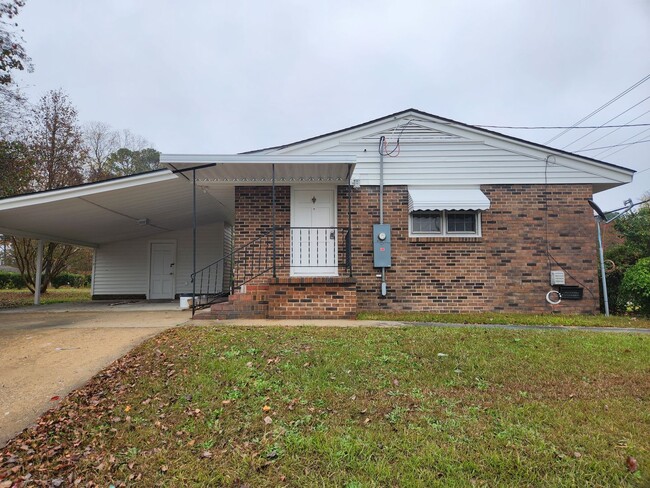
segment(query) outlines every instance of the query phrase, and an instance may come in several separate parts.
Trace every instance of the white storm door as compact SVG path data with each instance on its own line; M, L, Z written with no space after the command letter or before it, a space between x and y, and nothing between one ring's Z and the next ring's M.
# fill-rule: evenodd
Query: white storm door
M175 294L175 263L176 247L175 243L167 242L152 242L150 245L150 282L149 299L173 299Z
M336 276L338 272L337 242L338 238L335 215L335 197L336 191L332 189L297 189L292 190L291 269L291 276Z

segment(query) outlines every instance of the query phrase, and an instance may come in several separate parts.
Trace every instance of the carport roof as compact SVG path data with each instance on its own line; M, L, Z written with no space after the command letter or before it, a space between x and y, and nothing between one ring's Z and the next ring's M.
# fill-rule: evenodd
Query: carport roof
M106 181L49 191L27 194L0 200L0 233L93 247L110 242L151 236L162 232L192 227L192 186L188 180L167 169ZM197 191L197 221L199 225L220 221L231 221L233 212L229 189L207 193Z
M342 155L330 156L206 155L162 155L161 162L169 168L105 181L0 199L0 233L92 247L111 242L151 236L168 231L191 228L193 220L193 202L192 169L197 171L196 213L198 225L234 221L234 185L270 185L273 167L277 184L286 184L291 182L338 183L347 182L354 167L355 157Z

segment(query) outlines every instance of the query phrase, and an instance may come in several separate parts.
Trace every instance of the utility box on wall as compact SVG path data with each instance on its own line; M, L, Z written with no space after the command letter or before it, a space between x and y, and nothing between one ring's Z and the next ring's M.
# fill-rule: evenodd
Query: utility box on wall
M373 231L374 255L374 267L381 268L391 267L391 247L390 224L373 224Z

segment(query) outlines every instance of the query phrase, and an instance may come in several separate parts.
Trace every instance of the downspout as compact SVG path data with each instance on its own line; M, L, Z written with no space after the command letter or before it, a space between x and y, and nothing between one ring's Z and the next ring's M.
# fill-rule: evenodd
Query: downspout
M601 273L601 278L603 293L603 299L605 312L605 316L609 318L609 311L608 294L606 278L604 263L604 259L602 238L601 227L601 219L597 217L596 221L597 229L597 233L599 252L600 269Z

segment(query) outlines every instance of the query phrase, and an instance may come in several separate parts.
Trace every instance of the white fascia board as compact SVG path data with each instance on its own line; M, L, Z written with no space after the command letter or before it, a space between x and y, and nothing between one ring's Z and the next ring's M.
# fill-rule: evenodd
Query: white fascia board
M284 155L280 156L276 155L260 154L226 154L222 155L216 154L161 154L160 161L163 164L181 165L206 164L305 164L317 164L328 163L351 164L356 162L356 155Z
M93 248L97 248L99 244L72 239L68 239L56 236L19 230L20 229L12 229L0 227L0 234L19 237L42 240L48 242L53 242Z
M112 181L100 182L76 187L64 188L32 194L21 195L0 200L0 211L21 207L49 203L69 199L88 196L105 192L129 188L147 184L162 182L179 178L172 171L165 171L151 174L135 175L134 176Z

